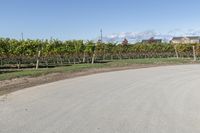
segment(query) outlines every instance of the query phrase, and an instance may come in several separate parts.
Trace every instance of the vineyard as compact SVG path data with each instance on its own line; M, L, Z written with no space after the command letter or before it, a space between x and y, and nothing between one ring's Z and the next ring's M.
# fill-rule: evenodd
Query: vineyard
M149 44L147 43L125 44L103 43L99 42L95 43L91 41L85 42L81 40L66 41L54 40L28 40L30 39L24 40L18 40L6 38L0 38L0 69L17 68L17 69L26 68L50 67L59 66L73 64L90 63L101 62L105 60L128 59L153 58L162 58L177 57L181 58L185 57L189 58L193 57L194 53L193 45L195 47L195 53L197 57L200 53L200 44L190 45L192 44L182 44L174 45L166 43L159 43Z

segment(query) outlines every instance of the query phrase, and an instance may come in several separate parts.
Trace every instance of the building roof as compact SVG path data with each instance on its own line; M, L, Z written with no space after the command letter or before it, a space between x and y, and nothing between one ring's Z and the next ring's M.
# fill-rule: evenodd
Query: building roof
M195 39L200 39L200 36L193 36L189 37L191 36L187 37L192 40Z
M153 36L152 38L144 40L141 41L144 42L161 42L163 40L161 39L155 39Z
M199 39L200 41L200 36L188 36L186 37L173 37L172 41L173 40L180 40L186 38L187 39L194 40Z

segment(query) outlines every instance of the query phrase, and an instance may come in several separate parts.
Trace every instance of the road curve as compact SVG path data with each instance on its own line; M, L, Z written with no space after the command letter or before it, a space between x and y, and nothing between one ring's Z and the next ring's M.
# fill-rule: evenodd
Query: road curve
M180 66L173 66L149 68L134 70L130 70L98 74L59 81L54 83L47 84L22 90L0 97L0 133L200 133L200 65L184 65Z

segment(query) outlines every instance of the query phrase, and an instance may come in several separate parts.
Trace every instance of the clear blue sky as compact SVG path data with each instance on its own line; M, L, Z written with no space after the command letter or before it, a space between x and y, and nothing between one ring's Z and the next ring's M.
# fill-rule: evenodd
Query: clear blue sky
M104 34L108 34L122 32L138 32L148 30L154 30L160 32L166 32L175 29L200 29L200 1L198 0L1 0L0 9L0 37L6 37L19 38L22 31L25 38L48 38L52 37L60 39L91 39L97 37L99 34L99 29L103 27Z

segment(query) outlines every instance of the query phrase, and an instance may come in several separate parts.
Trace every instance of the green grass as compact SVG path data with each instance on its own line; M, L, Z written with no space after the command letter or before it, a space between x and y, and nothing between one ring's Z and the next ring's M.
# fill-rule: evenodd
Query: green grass
M152 58L150 59L135 59L119 60L115 60L111 62L106 63L90 64L77 64L69 66L62 67L48 68L44 68L36 70L35 69L31 69L7 73L0 74L0 80L5 80L17 78L24 77L35 77L52 73L69 73L78 72L90 69L97 68L95 69L104 68L108 68L125 67L130 66L136 64L158 64L164 65L165 64L188 64L193 63L191 59L184 59L166 58Z
M120 60L114 61L110 64L112 65L121 66L125 66L133 64L188 64L193 63L191 59L187 58L182 59L172 58L147 58L145 59L136 59Z

